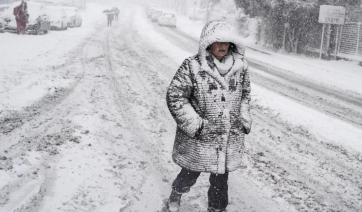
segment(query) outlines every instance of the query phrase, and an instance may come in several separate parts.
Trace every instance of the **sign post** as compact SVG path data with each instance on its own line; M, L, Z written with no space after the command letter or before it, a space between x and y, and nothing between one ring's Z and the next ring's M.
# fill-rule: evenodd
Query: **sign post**
M319 59L323 58L322 57L322 53L323 45L324 38L325 24L323 24L322 35L321 41L320 54Z
M323 46L324 36L325 24L331 24L344 25L345 21L345 16L346 10L344 7L338 6L325 5L321 5L320 7L319 18L319 23L322 23L323 25L322 35L320 51L320 58L319 56L320 60L322 56L322 52Z

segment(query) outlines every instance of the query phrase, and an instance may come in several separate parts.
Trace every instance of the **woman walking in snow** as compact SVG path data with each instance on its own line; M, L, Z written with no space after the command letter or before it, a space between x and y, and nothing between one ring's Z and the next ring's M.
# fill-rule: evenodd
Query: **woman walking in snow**
M210 21L203 29L200 40L198 54L186 59L176 73L167 91L167 105L177 124L176 136L172 155L175 163L183 168L172 184L172 191L167 203L168 210L174 212L179 210L182 193L187 193L195 183L201 172L210 173L210 186L208 192L208 212L220 212L225 211L228 204L228 174L242 165L242 158L244 151L244 136L250 132L251 126L251 120L249 107L250 95L250 83L247 63L244 59L244 47L233 27L225 22L217 21Z
M26 28L26 24L28 20L27 5L23 0L19 6L15 7L13 12L15 16L17 27L17 34L25 34Z

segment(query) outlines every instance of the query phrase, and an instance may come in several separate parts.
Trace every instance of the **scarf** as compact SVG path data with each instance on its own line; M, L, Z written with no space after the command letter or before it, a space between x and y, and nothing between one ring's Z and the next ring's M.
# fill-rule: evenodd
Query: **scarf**
M216 68L220 74L221 75L223 76L228 73L234 64L234 59L232 55L233 54L226 54L228 55L224 56L222 60L220 62L216 57L212 56L213 58L213 63L215 64Z

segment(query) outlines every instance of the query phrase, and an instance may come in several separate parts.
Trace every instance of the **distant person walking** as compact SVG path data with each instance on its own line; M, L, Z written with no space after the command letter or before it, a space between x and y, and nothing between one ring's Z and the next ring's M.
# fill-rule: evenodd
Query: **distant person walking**
M108 26L112 26L112 23L114 19L114 13L109 13L107 14Z
M15 16L16 21L17 25L17 34L25 34L26 28L26 24L28 21L27 5L23 0L20 5L14 8L13 13Z
M115 11L115 20L119 21L118 20L118 18L120 11L116 6Z
M182 168L172 185L172 190L167 203L167 209L172 212L178 212L182 194L188 193L202 172L210 173L210 186L208 192L208 212L225 212L228 204L228 174L243 165L242 160L244 153L244 136L250 132L252 123L249 109L250 95L250 83L247 63L244 59L244 47L239 37L232 26L223 21L211 21L205 25L200 37L198 54L184 60L181 66L177 71L168 89L166 98L168 107L177 125L176 135L172 155L173 161Z

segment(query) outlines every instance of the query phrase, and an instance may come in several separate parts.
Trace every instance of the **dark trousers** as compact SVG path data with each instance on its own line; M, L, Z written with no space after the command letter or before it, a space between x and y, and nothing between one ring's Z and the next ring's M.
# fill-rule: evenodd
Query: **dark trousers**
M228 177L228 173L223 174L211 174L209 179L210 185L208 192L208 206L215 209L225 209L228 204L228 183L227 185ZM183 168L174 181L172 187L176 192L181 193L185 193L189 192L191 187L196 183L197 179L200 175L200 172L196 172L188 170Z

